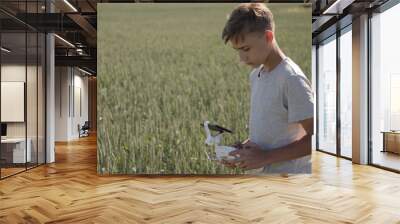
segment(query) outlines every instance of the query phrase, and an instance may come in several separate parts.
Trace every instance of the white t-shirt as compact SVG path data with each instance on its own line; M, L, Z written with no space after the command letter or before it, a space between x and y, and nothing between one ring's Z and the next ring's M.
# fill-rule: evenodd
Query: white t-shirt
M250 73L251 95L251 104L249 124L250 140L259 145L265 150L272 150L289 144L300 139L306 134L299 121L314 117L313 104L314 100L310 82L298 66L290 58L285 58L270 72L263 68L263 65L255 69ZM262 173L311 173L311 155L296 159L268 165L263 168ZM260 72L260 77L257 76Z

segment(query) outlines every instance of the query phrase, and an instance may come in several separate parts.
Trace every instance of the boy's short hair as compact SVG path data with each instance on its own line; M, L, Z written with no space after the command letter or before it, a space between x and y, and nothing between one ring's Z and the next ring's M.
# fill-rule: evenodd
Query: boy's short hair
M274 22L273 15L266 5L262 3L242 3L232 11L227 22L226 23L222 33L222 38L226 44L229 40L234 39L236 42L239 37L243 40L245 34L253 32L260 32L264 33L265 30L270 30L274 32L275 27Z

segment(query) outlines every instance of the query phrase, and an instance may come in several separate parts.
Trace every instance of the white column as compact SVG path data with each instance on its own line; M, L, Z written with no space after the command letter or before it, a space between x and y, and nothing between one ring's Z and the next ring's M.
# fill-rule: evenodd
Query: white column
M352 89L353 98L352 105L352 145L353 149L352 154L352 159L354 163L363 164L368 164L368 97L368 81L367 83L368 67L367 59L368 53L368 42L367 38L368 32L368 15L362 15L354 19L353 18L352 31L353 31L352 38L352 48L353 52L352 59L353 66L352 67L353 72Z
M55 162L55 147L54 143L55 125L55 49L54 34L50 33L46 35L46 59L47 63L46 70L46 83L47 87L46 92L46 136L46 163L51 163ZM54 7L52 3L48 0L46 6L48 8L47 12L54 12Z

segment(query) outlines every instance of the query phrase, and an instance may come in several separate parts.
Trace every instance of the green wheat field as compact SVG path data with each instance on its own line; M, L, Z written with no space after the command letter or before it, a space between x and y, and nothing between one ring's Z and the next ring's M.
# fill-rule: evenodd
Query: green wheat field
M229 145L248 137L248 122L250 93L248 78L251 68L241 65L236 51L231 48L229 43L225 46L221 38L221 33L228 15L237 4L192 4L117 4L98 4L98 129L97 133L98 167L98 174L242 174L243 170L227 168L217 162L208 160L205 152L212 153L213 148L205 145L205 133L200 125L205 119L231 129L235 132L225 135L222 144ZM268 4L276 19L276 37L279 45L288 56L298 63L308 77L311 78L311 7L300 4Z

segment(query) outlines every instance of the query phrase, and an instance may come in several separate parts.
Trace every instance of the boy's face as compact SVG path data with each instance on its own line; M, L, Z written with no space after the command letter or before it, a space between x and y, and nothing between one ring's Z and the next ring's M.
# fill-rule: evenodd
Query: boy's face
M265 63L267 58L271 51L272 47L272 31L267 31L264 33L248 33L243 35L243 39L239 38L233 38L230 40L232 47L238 51L240 59L240 61L254 68L255 68Z

